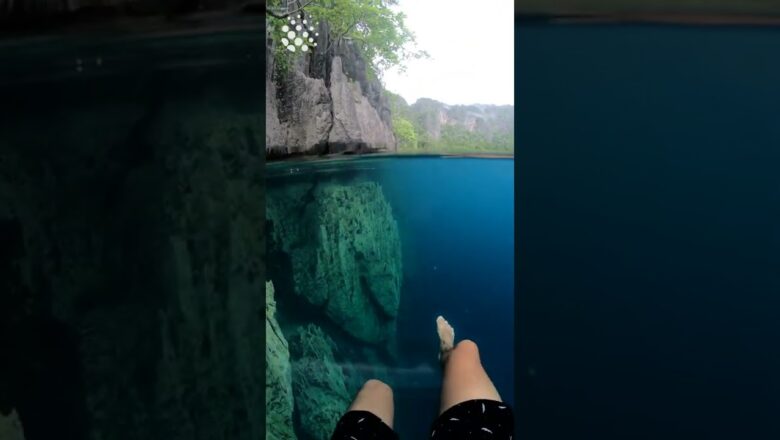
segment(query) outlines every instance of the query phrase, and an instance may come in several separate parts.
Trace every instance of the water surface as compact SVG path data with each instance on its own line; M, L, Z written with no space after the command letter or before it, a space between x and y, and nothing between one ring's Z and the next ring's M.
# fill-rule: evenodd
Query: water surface
M514 274L514 217L513 213L514 161L510 159L443 158L438 157L391 157L316 164L284 163L269 165L268 198L274 197L274 189L302 181L315 182L319 185L338 184L347 185L365 181L377 182L390 205L398 227L402 247L403 277L398 323L398 359L386 362L387 376L379 378L392 384L395 392L396 430L405 438L420 438L425 435L438 410L441 374L437 359L438 342L434 321L437 315L443 314L455 327L457 339L470 338L479 344L484 365L505 400L513 404L514 370L513 340ZM269 278L280 277L279 269L269 260ZM359 363L361 358L350 358L343 361Z

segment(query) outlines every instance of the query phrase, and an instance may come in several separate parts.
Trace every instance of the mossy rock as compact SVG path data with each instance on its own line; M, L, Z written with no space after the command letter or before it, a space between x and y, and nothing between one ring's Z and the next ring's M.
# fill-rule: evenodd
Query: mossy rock
M276 304L274 298L274 288L272 282L266 282L266 383L265 387L266 393L266 440L294 440L295 438L292 421L294 403L292 387L292 372L288 344L276 319Z
M338 420L348 408L350 401L350 396L347 391L344 375L340 366L335 360L334 353L336 346L332 339L323 332L321 328L313 324L298 327L289 339L292 362L292 380L295 403L299 418L301 430L308 436L315 440L328 440Z
M395 331L395 319L398 312L402 275L400 236L391 208L378 184L370 181L348 185L330 184L313 185L309 184L294 185L269 193L267 216L272 226L274 243L290 256L295 291L313 305L322 307L325 313L334 323L359 340L376 344L388 342Z

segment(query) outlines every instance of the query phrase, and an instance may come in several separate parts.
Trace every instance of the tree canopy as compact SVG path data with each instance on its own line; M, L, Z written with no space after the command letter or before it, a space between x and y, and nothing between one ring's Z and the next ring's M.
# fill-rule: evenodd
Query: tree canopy
M326 22L330 30L330 39L332 44L347 40L352 41L367 61L371 75L379 76L389 68L397 68L403 71L406 60L429 56L426 52L417 48L414 34L406 27L404 14L396 8L397 0L310 0L298 2L298 9L289 12L298 13L302 10L313 19ZM289 13L280 14L269 12L271 24L281 26ZM283 0L269 1L269 11L273 11ZM321 46L317 50L326 50L329 48Z
M393 130L397 140L398 140L398 148L401 150L416 150L418 145L417 140L417 134L414 126L412 122L400 116L396 115L392 119Z

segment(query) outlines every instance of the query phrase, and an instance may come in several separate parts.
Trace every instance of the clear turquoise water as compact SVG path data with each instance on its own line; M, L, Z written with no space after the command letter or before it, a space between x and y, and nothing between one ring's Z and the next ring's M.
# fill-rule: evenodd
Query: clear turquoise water
M273 189L301 181L314 181L319 184L370 181L378 182L398 224L403 256L403 279L398 325L399 359L387 363L387 377L380 377L394 386L396 413L396 430L405 438L423 438L438 411L441 376L437 359L437 339L434 322L436 315L443 314L455 327L456 339L469 338L479 345L484 365L504 399L513 404L514 374L514 160L428 157L383 157L317 164L281 163L268 165L268 195L273 198ZM269 261L269 278L280 277L279 268ZM359 363L361 359L353 358L341 361Z

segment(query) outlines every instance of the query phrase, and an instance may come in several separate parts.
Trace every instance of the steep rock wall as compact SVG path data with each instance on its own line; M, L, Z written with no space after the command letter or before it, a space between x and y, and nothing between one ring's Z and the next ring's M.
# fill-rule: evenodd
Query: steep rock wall
M501 134L514 135L514 107L509 105L450 105L428 98L420 98L414 103L410 105L401 97L393 94L391 98L394 102L394 109L400 116L415 122L421 127L426 135L432 139L437 140L441 137L444 127L449 126L459 127L469 132L483 134Z
M320 47L329 47L321 52L309 54L297 59L289 71L280 74L274 67L273 42L269 39L266 53L269 67L266 73L266 152L271 158L296 154L355 153L377 151L395 151L397 146L393 133L389 106L379 81L367 76L365 62L349 41L329 44L327 26L321 25L322 38Z
M332 63L330 92L332 101L332 127L328 136L329 152L359 151L382 149L394 150L395 140L391 127L383 119L367 97L363 93L359 82L351 81L344 72L341 57L334 57Z

